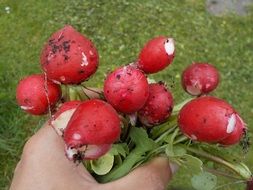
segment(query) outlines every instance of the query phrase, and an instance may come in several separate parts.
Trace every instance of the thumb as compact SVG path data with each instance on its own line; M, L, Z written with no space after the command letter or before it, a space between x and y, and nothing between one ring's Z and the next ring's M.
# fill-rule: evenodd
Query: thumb
M170 165L170 164L167 158L161 157L159 157L154 159L150 162L132 171L131 173L124 177L115 181L102 185L103 187L100 189L107 190L112 189L119 190L117 189L124 190L130 190L128 189L135 190L161 190L166 189L167 185L171 178L173 173L175 172L175 167Z

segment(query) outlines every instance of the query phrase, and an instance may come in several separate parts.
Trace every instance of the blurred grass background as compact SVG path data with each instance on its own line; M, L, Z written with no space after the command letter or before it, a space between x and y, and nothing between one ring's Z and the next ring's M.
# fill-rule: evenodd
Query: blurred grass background
M253 10L246 16L239 16L231 14L218 17L213 16L206 11L204 0L180 0L176 1L140 0L131 1L125 0L64 1L38 0L0 0L0 125L0 189L8 189L15 167L20 157L24 143L41 125L46 117L31 117L20 110L15 101L15 89L18 82L23 76L41 72L39 61L40 52L44 42L55 31L67 24L71 24L95 43L100 55L100 66L95 76L89 80L88 85L102 87L104 75L108 70L135 60L140 49L147 40L159 35L172 36L176 42L176 56L173 64L163 71L152 76L155 80L165 80L171 88L176 102L180 102L189 96L182 91L180 84L180 74L185 67L194 61L201 62L209 62L213 64L219 69L222 79L218 89L212 94L225 99L235 107L248 125L249 129L253 129L253 40ZM171 186L176 187L184 187L191 190L188 175L180 171L175 177ZM250 147L250 152L246 156L245 161L253 171L253 151ZM244 185L234 185L223 189L241 189ZM10 8L10 13L6 13L6 7ZM222 185L226 180L220 180Z

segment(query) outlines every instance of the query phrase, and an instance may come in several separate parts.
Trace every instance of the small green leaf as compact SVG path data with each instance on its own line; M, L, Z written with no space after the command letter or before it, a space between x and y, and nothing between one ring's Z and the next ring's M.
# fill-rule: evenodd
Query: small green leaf
M185 148L179 145L173 146L168 145L165 150L166 155L169 157L180 157L184 156L187 152Z
M126 157L127 154L129 154L129 150L127 145L126 143L122 143L120 144L113 144L111 149L110 152L112 155L122 155L120 156Z
M100 175L104 175L108 173L112 169L114 161L114 156L112 154L108 153L107 154L103 156L96 160L92 160L91 163L91 168L96 174Z
M208 172L202 172L197 175L194 175L191 180L192 185L194 189L199 190L213 190L215 187L217 183L217 177L214 175Z
M130 132L130 137L132 141L133 141L137 148L141 149L144 152L154 149L156 147L157 147L156 143L151 139L148 137L147 131L142 128L139 128L133 127Z
M188 170L189 172L193 174L198 174L196 173L202 172L202 168L203 162L198 158L188 154L187 154L183 156L182 159L184 163L184 165Z

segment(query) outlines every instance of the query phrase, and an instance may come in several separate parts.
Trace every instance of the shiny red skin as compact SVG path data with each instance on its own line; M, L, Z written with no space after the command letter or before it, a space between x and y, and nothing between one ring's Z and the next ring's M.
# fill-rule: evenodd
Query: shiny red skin
M72 116L64 132L64 140L67 146L68 147L72 147L77 148L83 145L92 145L111 144L115 142L119 138L121 129L120 128L120 120L117 113L111 105L101 100L95 99L91 99L93 100L88 100L80 104Z
M50 106L52 109L61 97L61 90L60 86L48 80L46 84L45 80L45 76L42 74L35 74L26 77L20 81L17 87L16 92L16 97L18 105L22 108L27 112L34 115L41 115L46 114L49 110L49 106L46 94L46 91L45 84L47 85L48 97L50 104Z
M246 129L246 127L243 121L237 113L236 118L236 125L234 131L226 138L219 142L219 144L227 146L233 145L239 143Z
M227 132L228 121L232 114L237 114L234 110L228 103L223 100L210 96L204 96L192 100L185 105L180 111L178 117L178 121L179 127L183 134L194 140L211 143L215 143L220 141L228 137L231 133Z
M165 87L164 83L155 83L153 84L149 84L149 96L143 108L138 112L138 116L140 120L144 125L148 126L152 126L157 125L165 121L171 114L173 107L173 97L170 91Z
M163 36L159 36L159 37L154 38L147 42L142 49L139 55L138 62L137 66L147 74L156 73L164 69L169 65L171 64L173 60L175 55L175 50L172 54L168 55L165 50L164 45L166 42L168 38ZM173 43L174 45L174 40Z
M75 30L72 26L66 25L66 26L53 34L45 45L41 53L40 61L43 69L47 74L47 77L56 82L59 82L65 84L78 84L86 80L93 74L96 72L99 62L99 58L98 53L95 47L91 41L80 33Z
M189 65L183 72L181 81L183 89L188 93L192 95L197 95L206 94L212 91L218 86L219 82L219 75L218 71L213 65L206 63L194 63L190 65ZM190 88L196 88L196 92L191 92Z
M142 71L131 66L125 66L115 70L115 71L108 75L104 83L104 94L106 99L117 111L128 114L134 113L143 107L148 97L149 93L149 88L147 80L145 76Z

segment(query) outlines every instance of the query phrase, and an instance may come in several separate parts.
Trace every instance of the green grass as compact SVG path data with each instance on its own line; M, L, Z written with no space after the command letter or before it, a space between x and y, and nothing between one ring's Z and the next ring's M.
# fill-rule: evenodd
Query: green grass
M35 0L1 0L0 6L0 117L0 189L7 189L11 180L14 168L20 157L23 144L40 126L45 118L32 117L25 114L18 108L15 102L15 90L18 80L23 76L40 72L39 59L40 51L45 41L51 33L60 28L65 24L70 24L94 41L100 54L100 67L95 76L87 84L102 87L104 75L108 70L135 60L140 49L146 41L155 36L161 35L172 36L176 41L176 57L172 65L158 74L151 76L157 80L165 80L171 88L177 103L189 96L182 91L180 84L180 74L187 65L194 61L203 61L213 63L220 71L222 80L220 86L213 94L230 102L239 111L251 130L253 126L253 103L252 99L253 81L253 26L253 14L243 17L232 15L220 17L215 17L206 12L204 1L194 0L163 1L151 0L141 0L129 1L125 0L83 1L65 1ZM188 182L183 171L178 173L172 185L187 186ZM246 162L253 171L252 149L246 157ZM9 15L4 10L7 5L11 8ZM240 185L234 185L233 189L239 189Z

